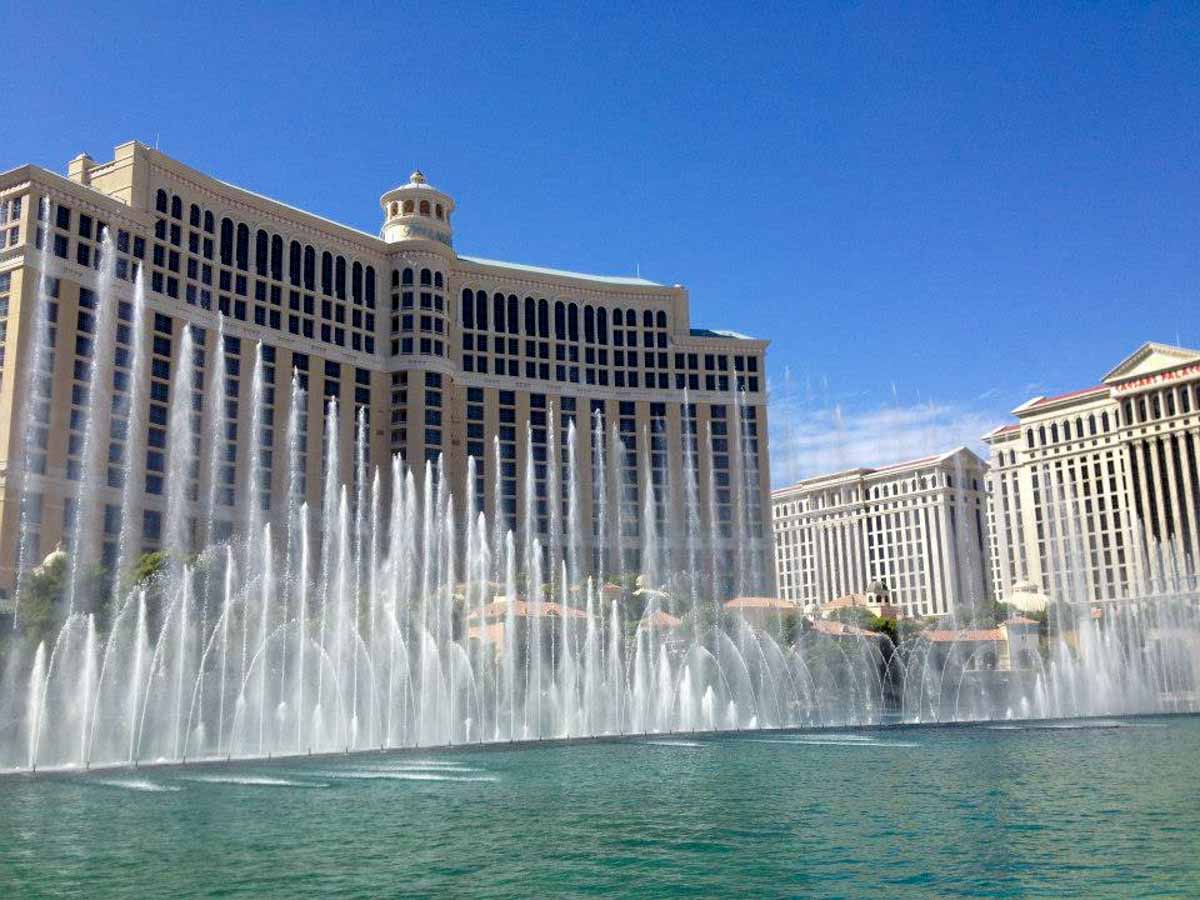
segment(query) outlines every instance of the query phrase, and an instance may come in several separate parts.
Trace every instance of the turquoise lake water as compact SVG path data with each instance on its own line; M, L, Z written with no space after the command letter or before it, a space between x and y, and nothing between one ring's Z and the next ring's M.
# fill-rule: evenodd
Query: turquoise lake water
M1074 896L1200 896L1200 719L1191 716L1031 727L1008 725L729 735L691 739L664 738L502 750L454 750L44 777L0 777L0 896L482 896Z

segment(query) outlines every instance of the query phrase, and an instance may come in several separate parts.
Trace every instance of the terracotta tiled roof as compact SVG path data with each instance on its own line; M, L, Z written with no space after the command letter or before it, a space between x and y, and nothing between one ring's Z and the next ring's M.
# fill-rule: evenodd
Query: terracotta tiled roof
M850 636L869 637L876 636L876 632L871 632L865 629L834 620L814 619L810 624L811 631L821 634L832 636Z
M1043 397L1034 403L1030 408L1036 408L1051 403L1103 390L1107 390L1107 386L1103 385L1097 385L1053 396Z
M990 629L933 630L923 632L925 636L932 642L999 642L1005 639L999 627Z
M797 604L791 601L774 597L761 597L748 596L731 599L724 604L726 609L768 609L795 610L799 608Z
M1036 621L1020 615L1014 615L1005 621L1003 624L1008 625L1035 625L1040 624Z
M586 611L552 602L532 602L522 599L517 599L512 602L514 616L518 618L529 617L533 618L544 617L579 619L583 620L588 618ZM506 598L496 598L493 602L480 609L472 610L467 616L468 621L478 621L482 615L483 621L502 619L508 615L509 603Z
M640 627L661 629L668 630L678 628L682 623L682 619L661 610L657 610L652 613L649 613L642 618L639 623Z
M824 604L819 608L823 611L828 611L865 605L867 601L866 595L862 593L853 593L840 596Z

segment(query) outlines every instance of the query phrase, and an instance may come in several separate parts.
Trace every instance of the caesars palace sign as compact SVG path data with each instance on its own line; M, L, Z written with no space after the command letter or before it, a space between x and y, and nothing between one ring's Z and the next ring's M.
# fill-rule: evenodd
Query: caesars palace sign
M1200 363L1194 363L1183 367L1167 371L1155 373L1120 384L1115 386L1115 393L1120 394L1142 388L1176 381L1194 375L1200 375Z

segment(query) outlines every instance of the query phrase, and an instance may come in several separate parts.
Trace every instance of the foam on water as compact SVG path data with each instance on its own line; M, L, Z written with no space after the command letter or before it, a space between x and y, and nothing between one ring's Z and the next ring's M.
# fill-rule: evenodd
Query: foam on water
M92 782L98 785L142 792L178 792L182 790L181 786L163 784L142 779L105 779Z
M359 770L348 770L346 771L327 771L319 773L319 777L337 779L371 780L462 782L499 782L499 777L492 775L462 775L437 771Z
M914 742L909 742L873 739L836 739L819 737L817 738L787 739L781 738L753 738L748 740L755 743L761 743L782 744L796 746L831 746L871 748L883 747L888 748L914 748L920 746Z
M679 740L650 740L642 742L645 745L663 747L693 749L702 748L706 745L700 742Z
M321 788L328 787L327 784L316 782L261 776L214 776L191 776L187 780L197 782L215 784L226 784L244 786L269 786L288 787Z
M353 771L378 772L382 773L399 772L465 774L477 773L483 770L475 767L450 765L442 766L431 766L401 764L397 765L372 765L360 766Z

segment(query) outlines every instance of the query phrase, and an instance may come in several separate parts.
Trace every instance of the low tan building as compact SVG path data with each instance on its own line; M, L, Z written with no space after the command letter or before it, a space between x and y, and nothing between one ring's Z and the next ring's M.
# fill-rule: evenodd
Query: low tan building
M726 611L740 616L749 624L755 627L762 628L785 617L803 612L800 606L794 602L783 598L762 596L743 596L728 601L723 605Z
M1038 667L1040 626L1038 622L1019 616L1014 616L994 628L932 629L921 635L935 647L931 652L940 669L952 661L968 670L999 671L1031 670Z
M858 608L863 609L875 616L894 619L903 616L903 611L891 603L890 593L883 581L875 581L866 592L846 594L818 607L815 611L823 618L828 618L841 610Z
M585 627L589 617L586 611L551 601L530 601L523 598L516 598L510 602L507 597L499 596L482 608L470 611L466 616L468 639L494 645L502 646L506 638L510 612L518 640L522 638L531 620L538 620L546 638L550 639L552 633L560 633L565 619L569 630Z

